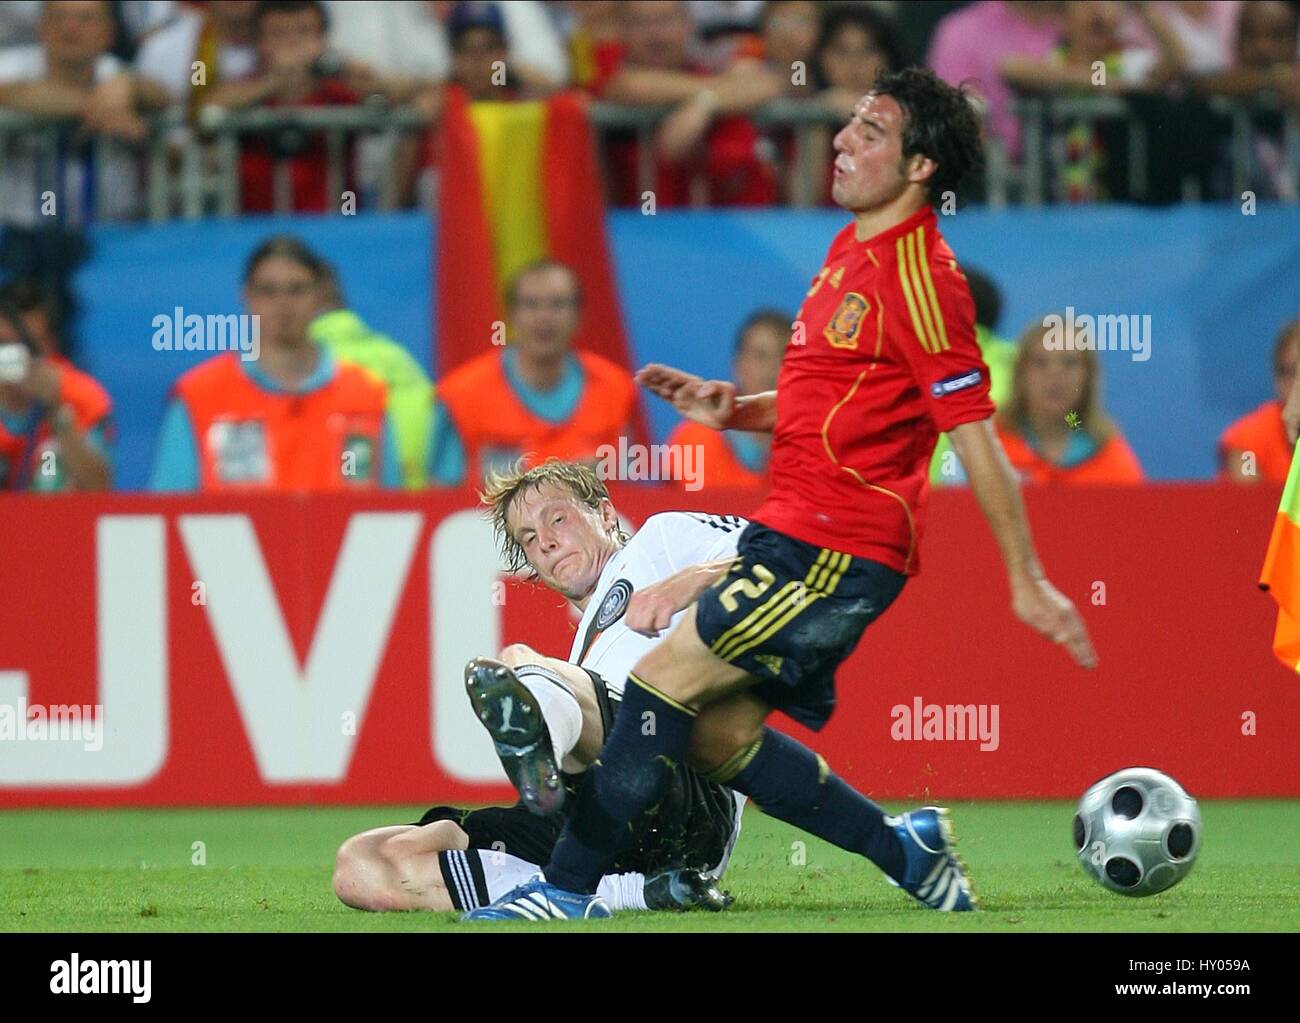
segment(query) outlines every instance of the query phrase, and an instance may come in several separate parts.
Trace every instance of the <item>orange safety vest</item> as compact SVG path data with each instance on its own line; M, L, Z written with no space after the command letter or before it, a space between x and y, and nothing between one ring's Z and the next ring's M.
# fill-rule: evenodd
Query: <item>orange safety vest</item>
M466 362L450 373L438 386L437 395L445 403L465 448L470 482L480 481L486 469L526 455L530 466L550 458L592 462L598 459L597 449L606 444L617 446L620 433L631 421L636 394L629 372L623 367L590 352L574 350L585 379L582 395L574 412L562 423L554 423L532 414L515 393L505 373L502 351L491 351Z
M1253 452L1256 459L1256 471L1259 479L1278 484L1285 484L1291 465L1294 450L1287 437L1282 417L1282 405L1274 400L1265 403L1228 426L1220 437L1219 446L1222 479L1228 477L1224 463L1230 452Z
M58 401L72 410L77 427L84 432L98 426L111 413L111 400L102 386L93 378L58 356L50 358L58 377ZM18 472L23 464L27 437L13 435L0 422L0 489L14 485L9 474ZM43 419L37 427L34 439L34 448L26 469L27 477L20 485L34 489L46 489L32 484L39 482L45 451L54 451L57 459L58 443ZM65 489L62 485L49 489Z
M1134 484L1143 482L1145 478L1136 456L1117 431L1101 447L1097 453L1080 464L1070 467L1057 466L1041 456L1017 433L1008 432L999 425L997 432L1010 461L1025 482L1036 484L1084 484L1093 483L1116 484Z
M701 472L703 484L706 489L725 488L765 488L771 483L766 472L758 473L751 470L738 458L722 431L715 430L698 423L687 421L679 425L667 439L671 457L671 449L699 445L702 460L695 463L702 466ZM673 481L676 486L685 488L685 481Z
M374 488L380 481L386 394L384 386L363 369L338 361L333 379L322 388L303 394L269 392L258 386L240 366L238 354L226 352L186 372L175 385L174 398L184 403L193 427L199 459L201 491L253 490L334 491L353 487Z

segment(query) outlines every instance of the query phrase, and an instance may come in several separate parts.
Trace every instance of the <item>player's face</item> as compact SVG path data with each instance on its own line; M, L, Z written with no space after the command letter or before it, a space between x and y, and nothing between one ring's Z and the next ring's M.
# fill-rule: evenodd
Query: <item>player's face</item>
M524 355L541 359L554 358L568 349L578 325L578 302L575 284L570 273L561 267L548 267L527 274L518 280L511 320L514 341Z
M507 526L523 550L528 562L545 585L571 600L580 600L591 595L609 554L617 545L613 537L618 525L612 503L605 499L598 511L581 504L565 487L546 482L521 494L512 504L507 515Z
M1082 411L1079 407L1087 380L1087 362L1084 352L1069 350L1048 350L1040 345L1031 347L1025 356L1024 382L1027 409L1030 418L1044 420L1062 419L1072 411Z
M259 328L262 341L271 344L290 344L305 343L307 336L307 327L319 310L319 289L311 272L295 260L277 257L261 260L245 288L245 301L250 312L260 318Z
M898 198L931 162L916 155L906 162L902 157L903 110L893 97L869 93L860 100L850 121L835 137L834 146L836 152L832 196L837 205L851 212L863 212L885 205Z

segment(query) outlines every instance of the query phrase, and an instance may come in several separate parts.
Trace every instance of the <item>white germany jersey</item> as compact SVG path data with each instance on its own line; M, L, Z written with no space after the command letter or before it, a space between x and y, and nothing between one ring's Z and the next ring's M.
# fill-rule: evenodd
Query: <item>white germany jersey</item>
M641 656L667 636L667 629L657 639L643 636L626 627L624 616L631 594L695 564L726 559L735 555L739 536L748 521L737 516L690 512L669 512L650 516L622 550L607 562L580 622L568 660L599 674L606 682L613 697L621 699L626 677ZM674 616L670 628L679 622L684 611Z

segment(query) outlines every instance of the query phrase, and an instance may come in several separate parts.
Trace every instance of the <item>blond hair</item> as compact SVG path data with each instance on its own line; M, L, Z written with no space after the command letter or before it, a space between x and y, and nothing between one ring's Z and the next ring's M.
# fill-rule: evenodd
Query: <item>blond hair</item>
M1007 432L1022 434L1028 422L1027 412L1028 400L1025 381L1025 367L1030 350L1036 346L1041 346L1047 330L1047 316L1030 325L1020 337L1014 366L1011 393L1008 399L997 411L996 419ZM1099 362L1095 351L1091 349L1077 349L1083 357L1085 378L1080 397L1078 412L1082 428L1099 444L1105 443L1116 431L1115 425L1103 410L1101 395Z
M486 475L479 497L493 526L495 536L507 569L513 573L531 567L523 549L511 532L508 523L508 514L514 503L521 495L546 483L550 483L568 491L579 504L598 513L602 502L609 499L608 489L594 470L585 464L552 458L525 470L526 459L520 458L505 472L490 470ZM614 534L621 546L631 538L620 526ZM529 577L536 579L537 573L533 570Z

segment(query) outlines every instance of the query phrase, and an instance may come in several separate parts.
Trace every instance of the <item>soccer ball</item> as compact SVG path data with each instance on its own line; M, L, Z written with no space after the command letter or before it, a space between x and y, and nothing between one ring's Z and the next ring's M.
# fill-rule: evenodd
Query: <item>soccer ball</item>
M1151 768L1129 768L1113 774L1092 785L1082 796L1073 820L1073 835L1077 856L1086 873L1113 892L1136 897L1152 895L1172 887L1189 873L1201 846L1202 823L1197 802L1171 777Z

